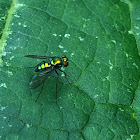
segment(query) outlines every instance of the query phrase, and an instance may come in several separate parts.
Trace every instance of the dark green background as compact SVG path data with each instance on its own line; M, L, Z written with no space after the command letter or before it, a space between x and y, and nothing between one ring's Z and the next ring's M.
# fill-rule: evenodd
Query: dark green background
M140 139L139 129L140 125L140 85L139 83L140 75L140 1L138 0L61 0L0 0L0 91L0 139L15 140L31 140L35 139L40 140L126 140L131 139L136 140ZM29 54L34 54L38 55L59 56L66 55L69 59L69 66L64 69L71 84L68 84L64 76L59 76L58 93L58 104L56 104L56 83L56 73L46 80L45 86L41 95L35 104L35 100L41 87L34 90L29 90L29 83L34 73L33 69L27 69L23 67L36 65L41 61L36 59L28 59L23 56Z

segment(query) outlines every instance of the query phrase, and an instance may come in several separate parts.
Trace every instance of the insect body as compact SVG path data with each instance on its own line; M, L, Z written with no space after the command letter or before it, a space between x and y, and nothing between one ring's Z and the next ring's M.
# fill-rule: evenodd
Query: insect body
M46 61L44 61L40 62L37 66L31 67L26 67L29 68L35 68L35 74L32 79L30 83L30 87L31 89L35 89L36 88L42 84L42 87L38 95L38 96L35 101L37 101L37 100L39 97L42 91L44 84L45 80L50 76L54 70L59 77L59 73L56 71L58 70L64 73L65 77L67 80L68 82L67 76L66 78L66 73L60 69L62 66L67 67L68 65L68 58L66 56L58 57L43 56L31 55L25 55L25 57L35 58L40 59L46 59ZM57 84L58 78L57 76L56 87L56 99L57 97Z
M35 70L35 72L44 71L48 69L48 68L52 68L52 70L55 66L55 68L59 68L63 66L67 67L68 65L68 59L64 56L61 58L58 57L52 58L53 59L49 62L43 61L39 64L38 65Z

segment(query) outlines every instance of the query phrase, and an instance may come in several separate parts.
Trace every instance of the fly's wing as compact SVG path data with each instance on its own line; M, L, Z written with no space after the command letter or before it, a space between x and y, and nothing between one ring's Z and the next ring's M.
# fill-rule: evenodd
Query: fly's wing
M34 75L30 83L30 88L33 89L34 89L41 85L51 74L54 70L54 69L49 70L51 71L47 70L49 71L39 72L38 73Z
M24 57L34 58L39 59L50 59L51 58L52 59L56 57L47 56L43 56L33 55L25 55Z

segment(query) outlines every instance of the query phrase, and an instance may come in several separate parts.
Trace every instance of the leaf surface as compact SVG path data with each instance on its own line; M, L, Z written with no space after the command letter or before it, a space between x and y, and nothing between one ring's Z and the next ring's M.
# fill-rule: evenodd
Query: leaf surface
M140 1L122 0L103 1L79 0L35 0L37 1L29 0L6 0L8 1L0 0L0 59L0 108L0 139L26 139L31 140L33 139L42 140L46 139L51 140L120 140L132 139L136 140L140 139L139 129L140 125L140 86L139 82L140 76L140 59L139 55L140 45ZM28 69L24 67L28 67L34 66L43 61L38 59L25 58L24 55L59 56L66 55L69 59L69 66L62 69L67 73L67 77L71 84L68 84L61 71L58 82L58 96L56 104L56 81L57 75L54 73L47 79L42 92L36 103L35 100L40 90L41 86L33 90L29 89L29 84L34 74L34 69Z

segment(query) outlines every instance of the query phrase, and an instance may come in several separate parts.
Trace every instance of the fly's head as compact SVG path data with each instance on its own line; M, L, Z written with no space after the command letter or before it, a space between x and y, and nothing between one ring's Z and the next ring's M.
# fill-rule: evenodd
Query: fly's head
M67 67L68 65L68 58L66 56L62 56L63 64L64 67Z

